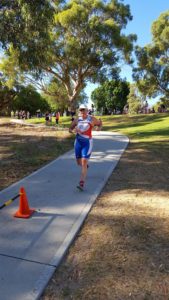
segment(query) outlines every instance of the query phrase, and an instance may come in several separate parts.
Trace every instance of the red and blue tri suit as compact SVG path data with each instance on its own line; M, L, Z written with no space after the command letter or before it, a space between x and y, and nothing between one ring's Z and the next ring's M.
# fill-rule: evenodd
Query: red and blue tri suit
M80 129L80 133L77 133L74 146L75 146L75 153L76 159L81 158L86 158L86 159L90 158L90 157L92 150L93 145L92 132L92 118L90 115L86 115L88 116L84 119L81 117L78 118L77 128Z

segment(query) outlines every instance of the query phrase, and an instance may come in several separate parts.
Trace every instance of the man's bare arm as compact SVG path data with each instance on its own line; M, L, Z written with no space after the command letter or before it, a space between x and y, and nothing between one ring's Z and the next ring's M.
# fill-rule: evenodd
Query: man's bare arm
M69 129L69 133L73 133L75 131L73 131L77 125L77 121L78 120L74 119L71 124Z
M99 131L102 127L102 120L100 119L98 119L94 117L92 119L92 124L93 126L97 126L99 129Z

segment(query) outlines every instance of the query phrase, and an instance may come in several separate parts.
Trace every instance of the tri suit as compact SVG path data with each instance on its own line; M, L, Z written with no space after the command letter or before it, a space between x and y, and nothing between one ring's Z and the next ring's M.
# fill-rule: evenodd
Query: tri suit
M90 157L92 150L93 145L92 132L92 116L88 115L87 116L84 120L82 117L79 117L78 119L77 128L80 129L80 133L77 133L74 146L75 146L75 153L76 159L82 158L86 158L86 159L90 158Z

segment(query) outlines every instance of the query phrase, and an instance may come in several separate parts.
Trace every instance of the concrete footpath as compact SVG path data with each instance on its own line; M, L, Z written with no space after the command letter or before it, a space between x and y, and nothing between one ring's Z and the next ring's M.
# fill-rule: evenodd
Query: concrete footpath
M25 188L30 208L35 208L36 212L28 219L13 218L13 214L18 210L19 203L18 199L8 206L0 210L0 300L34 300L39 298L47 284L67 250L80 228L97 197L100 193L119 160L128 143L128 138L120 133L101 132L94 133L94 145L85 189L82 193L75 188L79 180L80 169L76 166L73 150L58 158L27 177L5 189L0 192L0 205L18 194L21 186Z

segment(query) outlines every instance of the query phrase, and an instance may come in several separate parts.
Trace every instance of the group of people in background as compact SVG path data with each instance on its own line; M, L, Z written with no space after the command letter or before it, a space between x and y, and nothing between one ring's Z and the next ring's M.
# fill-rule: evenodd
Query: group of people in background
M141 111L141 113L147 114L152 113L158 112L159 113L163 113L167 112L167 109L165 105L163 104L159 105L157 109L157 111L155 111L154 107L149 107L147 100Z
M164 113L169 111L165 105L164 104L160 104L157 108L157 105L156 108L152 107L150 107L147 101L146 101L144 105L140 108L139 109L137 113L140 114L149 114L158 112L159 113ZM128 114L130 110L129 109L129 105L128 103L124 106L122 114ZM118 114L117 112L113 112L112 114ZM120 113L121 115L121 112Z
M60 111L56 111L55 113L52 113L48 111L45 113L45 117L46 125L48 125L52 124L52 120L54 116L55 120L55 124L58 125L59 125L60 115L61 117ZM76 111L71 110L69 113L71 117L71 121L73 121L75 119ZM89 115L93 115L91 114L95 111L91 109L89 109L88 112Z
M26 119L30 119L31 117L31 115L29 111L22 110L18 111L15 111L17 112L11 111L11 117L12 117L24 120Z
M58 111L57 110L54 114L47 112L46 111L45 117L46 125L50 125L52 122L52 118L54 115L56 125L60 124L59 123L60 116L60 112Z

